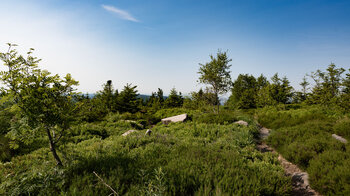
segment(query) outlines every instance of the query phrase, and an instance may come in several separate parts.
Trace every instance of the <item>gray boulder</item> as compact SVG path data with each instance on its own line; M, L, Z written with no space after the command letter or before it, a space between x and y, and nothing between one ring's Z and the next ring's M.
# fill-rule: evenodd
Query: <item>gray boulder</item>
M184 122L187 118L188 117L187 114L183 114L175 116L174 116L162 119L161 121L163 124L168 125L169 123L176 122Z
M236 124L243 125L244 126L248 126L248 123L246 121L240 120L236 122L233 123Z

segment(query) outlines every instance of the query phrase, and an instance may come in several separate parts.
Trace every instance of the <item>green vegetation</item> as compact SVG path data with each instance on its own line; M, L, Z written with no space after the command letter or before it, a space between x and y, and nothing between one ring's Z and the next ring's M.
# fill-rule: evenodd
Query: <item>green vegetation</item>
M350 172L349 168L350 158L350 148L349 144L344 144L335 139L331 136L334 132L350 140L350 131L349 116L334 112L330 109L319 106L304 106L301 108L295 109L291 107L289 108L275 108L271 107L257 110L258 120L262 125L273 129L267 141L272 146L288 160L298 165L309 173L310 177L311 186L323 194L328 195L350 195Z
M136 85L126 84L120 92L113 87L112 81L108 80L94 96L85 95L75 92L74 86L78 84L69 74L63 78L38 68L39 60L32 56L32 49L26 58L18 54L11 43L9 51L0 54L0 58L4 63L6 70L0 73L3 84L0 97L0 195L109 195L115 191L119 195L287 195L291 193L292 187L291 178L286 176L275 154L269 152L263 153L255 149L259 134L257 122L273 131L266 141L287 159L298 165L309 173L312 187L324 195L350 195L350 189L350 144L343 144L331 136L334 132L350 141L350 74L344 69L331 64L325 72L319 70L308 75L315 83L311 88L306 76L301 83L302 91L294 91L286 77L280 78L277 72L269 81L263 74L257 78L247 74L240 74L232 84L228 64L231 60L227 56L226 52L219 51L216 57L210 55L211 61L201 65L199 72L199 82L210 86L191 93L191 97L185 97L173 87L169 96L165 97L162 89L158 88L148 99L140 99ZM186 113L188 117L185 122L162 124L160 119ZM232 93L225 106L220 106L219 95L230 90ZM248 122L248 126L235 124L239 119ZM121 136L129 130L135 131L127 136ZM144 134L149 129L153 130L151 134Z
M120 135L127 130L133 128L133 121L127 121L123 119L123 115L108 115L103 121L78 125L72 128L69 134L62 142L58 148L64 164L64 168L55 168L52 157L48 156L48 149L44 147L22 156L15 156L10 162L1 164L0 168L3 172L0 178L2 194L44 194L59 192L70 195L78 194L89 195L108 195L111 191L103 185L93 173L94 171L120 194L135 195L135 194L148 195L158 194L169 195L210 195L215 194L230 195L234 194L245 195L251 193L269 195L283 195L290 191L290 179L285 177L275 155L261 153L255 149L254 136L257 132L257 127L253 124L248 127L233 124L221 125L214 123L205 123L194 121L166 125L158 125L154 127L152 136L145 136L144 130L126 137ZM166 112L172 112L168 108Z
M217 98L214 103L218 106L217 108L217 112L219 112L219 105L220 105L219 101L218 96L225 93L229 90L232 85L232 83L229 68L232 66L228 64L233 60L227 58L228 57L227 52L223 52L219 50L216 57L212 55L210 55L211 62L203 64L199 64L200 68L198 73L200 74L199 81L199 82L204 84L208 84L212 87L210 89L215 96L215 98Z

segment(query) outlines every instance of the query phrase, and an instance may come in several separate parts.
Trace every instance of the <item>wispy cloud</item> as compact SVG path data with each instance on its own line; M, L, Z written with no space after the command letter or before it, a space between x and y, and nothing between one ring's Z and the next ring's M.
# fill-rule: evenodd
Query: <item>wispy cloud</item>
M129 13L126 11L120 9L113 6L106 5L102 5L103 8L108 11L116 14L121 18L127 20L135 22L139 22L139 20L138 20Z

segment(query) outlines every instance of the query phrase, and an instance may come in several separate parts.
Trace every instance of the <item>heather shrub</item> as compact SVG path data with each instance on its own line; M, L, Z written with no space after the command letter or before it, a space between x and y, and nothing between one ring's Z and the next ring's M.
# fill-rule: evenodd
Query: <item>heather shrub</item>
M340 119L339 122L338 120L334 126L334 131L335 133L348 139L350 139L350 121L349 117L344 117L346 118Z
M53 160L46 148L37 150L27 155L15 157L10 164L0 164L0 170L5 172L0 174L0 180L1 194L27 194L44 195L49 193L53 195L108 195L112 192L95 176L94 171L120 195L213 195L217 194L226 195L285 195L289 193L291 186L290 178L285 176L276 156L270 153L263 154L255 149L253 135L257 130L255 126L244 127L234 124L221 125L200 123L191 121L184 123L172 123L168 125L159 125L153 128L151 136L145 136L142 131L125 137L118 134L112 134L104 139L100 136L86 130L93 125L87 124L85 129L78 133L94 137L77 143L73 142L63 142L58 149L64 160L64 167L55 169ZM98 123L99 130L102 126L107 129L116 125L110 122Z
M270 126L273 128L267 142L272 146L288 160L296 164L303 169L309 172L311 186L324 195L348 195L350 188L349 173L348 169L349 161L349 147L335 139L330 135L334 132L343 136L347 136L350 125L347 117L340 117L340 121L335 119L339 118L339 113L329 111L325 112L320 106L312 106L310 107L303 107L299 109L292 109L288 110L282 109L262 109L257 111L259 122L265 126Z

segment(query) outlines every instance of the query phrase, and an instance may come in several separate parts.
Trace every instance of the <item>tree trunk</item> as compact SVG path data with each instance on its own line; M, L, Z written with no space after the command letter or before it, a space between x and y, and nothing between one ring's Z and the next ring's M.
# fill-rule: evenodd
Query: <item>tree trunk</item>
M219 109L220 103L218 95L218 93L219 92L215 91L216 100L217 104L217 114L219 114Z
M63 166L63 165L57 153L56 154L55 144L51 135L49 128L46 128L46 131L49 139L50 149L55 159L58 166Z

